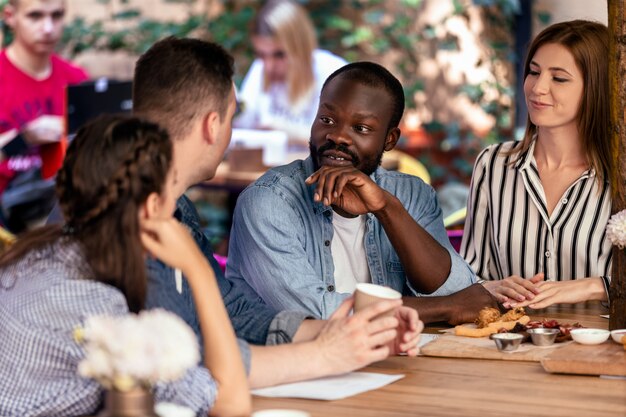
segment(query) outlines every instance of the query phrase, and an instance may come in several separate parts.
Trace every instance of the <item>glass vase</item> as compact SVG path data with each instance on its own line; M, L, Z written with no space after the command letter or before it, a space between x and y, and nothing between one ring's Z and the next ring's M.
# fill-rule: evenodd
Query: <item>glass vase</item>
M148 389L139 387L126 391L110 390L106 392L105 408L97 417L158 417L154 409L154 400L152 392Z

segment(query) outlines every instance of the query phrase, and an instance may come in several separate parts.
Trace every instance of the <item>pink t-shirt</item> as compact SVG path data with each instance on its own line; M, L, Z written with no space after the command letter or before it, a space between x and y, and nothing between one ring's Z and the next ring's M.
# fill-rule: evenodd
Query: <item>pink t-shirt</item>
M63 116L65 112L66 90L67 85L80 83L88 79L87 73L82 69L54 55L51 57L52 69L50 76L43 80L36 80L13 65L6 55L6 50L1 50L0 55L0 134L15 128L19 131L27 123L43 115ZM62 142L44 145L31 151L26 155L6 159L0 163L0 192L4 189L12 177L22 168L26 169L30 165L29 158L36 160L38 156L42 165L42 174L43 178L52 177L61 166L66 146L65 138Z

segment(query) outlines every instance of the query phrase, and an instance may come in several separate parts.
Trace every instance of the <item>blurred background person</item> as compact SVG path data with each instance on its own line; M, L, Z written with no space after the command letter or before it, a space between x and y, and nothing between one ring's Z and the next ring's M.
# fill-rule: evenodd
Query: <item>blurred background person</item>
M269 0L258 12L252 23L251 35L256 58L244 79L238 95L242 113L235 119L234 126L240 128L281 130L287 133L290 143L306 145L309 139L310 127L316 114L322 83L333 72L347 63L344 59L324 50L317 49L316 33L308 14L300 5L288 0Z
M64 120L65 86L87 80L88 76L84 70L56 56L54 50L62 36L65 11L65 0L9 0L4 9L4 21L12 31L13 41L0 54L0 192L2 196L2 213L3 223L14 232L21 232L32 220L45 217L52 206L54 199L53 180L43 181L53 176L61 165L64 153Z

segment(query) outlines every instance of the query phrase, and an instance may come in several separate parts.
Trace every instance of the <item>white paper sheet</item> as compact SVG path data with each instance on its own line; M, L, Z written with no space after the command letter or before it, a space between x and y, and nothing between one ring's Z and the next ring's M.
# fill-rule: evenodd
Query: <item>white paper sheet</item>
M440 334L434 334L422 333L418 342L417 346L421 348L423 346L436 339L440 337Z
M266 397L299 398L323 400L336 400L345 398L382 387L403 378L404 374L391 375L363 372L353 372L341 375L282 385L267 388L252 390L252 394Z

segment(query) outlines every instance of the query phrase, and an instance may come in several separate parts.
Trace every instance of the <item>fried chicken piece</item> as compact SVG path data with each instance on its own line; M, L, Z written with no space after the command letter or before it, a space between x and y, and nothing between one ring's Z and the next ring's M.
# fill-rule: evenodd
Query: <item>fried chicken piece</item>
M513 321L517 320L526 314L524 308L522 307L518 307L507 312L498 319L501 321Z
M483 328L488 326L489 324L499 320L500 318L500 314L499 310L495 308L485 307L479 313L477 318L475 322L478 328Z

